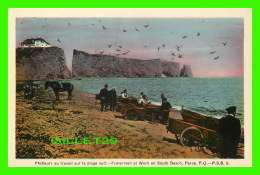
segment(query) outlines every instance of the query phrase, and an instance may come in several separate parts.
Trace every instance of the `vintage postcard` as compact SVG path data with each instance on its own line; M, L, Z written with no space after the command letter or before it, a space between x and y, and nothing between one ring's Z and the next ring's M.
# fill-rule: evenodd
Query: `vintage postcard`
M252 92L251 55L252 41L252 9L9 9L9 166L42 167L203 167L252 167Z

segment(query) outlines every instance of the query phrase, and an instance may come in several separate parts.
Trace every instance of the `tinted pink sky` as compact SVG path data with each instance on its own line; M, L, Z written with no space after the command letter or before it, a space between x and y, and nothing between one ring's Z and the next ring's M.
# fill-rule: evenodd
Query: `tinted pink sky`
M128 19L120 18L29 18L18 18L16 28L16 45L19 46L22 41L29 38L36 38L41 37L54 46L60 47L64 49L68 67L71 68L73 48L90 53L95 53L104 52L103 54L111 55L120 54L120 57L143 59L162 59L177 62L181 65L188 64L191 66L194 76L203 77L243 76L244 70L243 60L244 62L243 47L244 37L243 30L244 26L243 19L235 18L212 18L198 19L194 18L150 19L138 19L130 18ZM179 52L176 46L181 46ZM178 58L179 53L183 58ZM107 46L112 44L111 49ZM58 38L61 42L57 42ZM125 55L122 54L128 51Z

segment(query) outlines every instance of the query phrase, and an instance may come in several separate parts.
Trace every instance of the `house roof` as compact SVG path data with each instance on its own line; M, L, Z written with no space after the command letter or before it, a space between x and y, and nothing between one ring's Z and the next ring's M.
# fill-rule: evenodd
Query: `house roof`
M21 44L34 44L35 42L35 40L41 41L42 43L46 43L50 45L48 42L41 38L31 38L33 39L28 39L24 40Z

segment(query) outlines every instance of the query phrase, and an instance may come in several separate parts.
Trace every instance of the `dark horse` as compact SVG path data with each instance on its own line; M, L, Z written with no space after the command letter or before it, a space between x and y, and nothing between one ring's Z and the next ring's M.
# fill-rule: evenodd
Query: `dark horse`
M53 90L55 94L56 98L56 100L59 100L59 92L62 92L67 91L68 93L68 100L71 100L72 98L72 96L73 86L74 88L73 84L69 83L61 83L54 81L46 81L45 86L45 90L50 86Z

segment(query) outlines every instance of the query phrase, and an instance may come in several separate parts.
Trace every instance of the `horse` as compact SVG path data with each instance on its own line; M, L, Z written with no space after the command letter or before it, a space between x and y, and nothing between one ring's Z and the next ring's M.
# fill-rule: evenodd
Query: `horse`
M68 100L71 100L72 98L72 92L74 87L73 84L69 83L61 83L54 81L46 81L45 86L45 90L50 86L53 90L55 94L56 98L56 100L59 100L59 92L62 92L67 91L68 93Z

